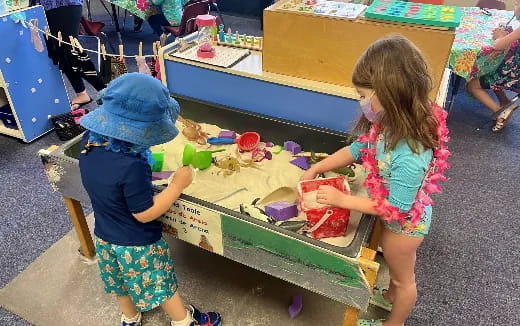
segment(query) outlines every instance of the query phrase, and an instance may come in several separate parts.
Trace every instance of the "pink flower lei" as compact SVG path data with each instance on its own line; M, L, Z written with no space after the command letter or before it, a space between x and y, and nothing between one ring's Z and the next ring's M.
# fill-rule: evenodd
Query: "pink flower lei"
M399 209L387 203L389 192L385 186L383 178L379 174L379 170L376 158L376 143L380 130L380 126L374 123L368 133L359 137L358 142L367 143L372 146L360 150L361 154L362 166L367 170L367 175L364 185L376 203L374 207L380 216L389 223L397 221L402 225L406 224L406 219L409 218L413 229L417 226L420 220L426 206L434 204L430 196L432 193L440 193L442 189L438 182L448 180L443 174L445 170L449 169L450 165L447 161L450 153L446 144L449 140L449 131L446 125L447 112L434 103L433 109L433 113L438 122L437 131L436 129L439 142L438 147L434 149L432 162L430 164L414 202L409 212L405 213L400 212Z

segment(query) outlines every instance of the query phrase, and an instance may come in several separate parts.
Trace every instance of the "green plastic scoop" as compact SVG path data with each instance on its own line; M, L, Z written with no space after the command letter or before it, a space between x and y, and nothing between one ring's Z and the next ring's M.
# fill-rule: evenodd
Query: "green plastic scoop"
M187 166L188 165L192 162L194 154L195 154L196 150L194 146L188 143L184 147L182 159L182 162L183 166Z
M225 149L220 149L212 151L203 151L197 152L193 145L187 143L184 148L182 162L184 166L191 165L195 168L201 170L207 169L211 166L212 160L212 155L213 153L225 151Z

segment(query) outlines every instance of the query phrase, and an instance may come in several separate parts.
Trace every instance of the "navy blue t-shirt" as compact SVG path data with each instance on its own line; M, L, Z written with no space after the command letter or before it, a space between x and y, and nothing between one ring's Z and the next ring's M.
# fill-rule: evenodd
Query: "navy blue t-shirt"
M112 244L126 246L139 246L148 245L156 242L162 237L161 224L156 221L141 223L133 217L132 213L139 213L153 207L152 173L150 166L145 159L127 154L109 151L102 147L93 147L87 154L80 154L79 164L83 184L91 200L95 218L95 226L94 235ZM88 131L82 140L82 149L87 141Z

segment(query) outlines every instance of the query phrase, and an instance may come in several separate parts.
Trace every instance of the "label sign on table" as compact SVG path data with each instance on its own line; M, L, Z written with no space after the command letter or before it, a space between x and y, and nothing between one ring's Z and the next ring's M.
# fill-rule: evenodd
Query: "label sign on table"
M219 213L196 204L179 199L172 206L160 219L163 224L163 231L180 239L210 251L223 255L223 245L221 223L221 217Z

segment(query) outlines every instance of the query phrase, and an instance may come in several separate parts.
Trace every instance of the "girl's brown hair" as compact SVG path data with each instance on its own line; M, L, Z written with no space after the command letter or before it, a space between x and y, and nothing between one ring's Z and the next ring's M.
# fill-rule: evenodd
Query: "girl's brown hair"
M385 149L393 150L400 140L406 140L414 153L418 153L422 150L435 148L438 144L436 132L437 122L432 112L432 104L428 96L432 88L432 84L427 63L418 48L406 38L399 34L395 34L378 40L370 46L358 61L353 71L352 80L355 86L374 90L384 110L381 113L380 123L382 127L382 132L385 137ZM356 133L365 133L370 129L371 123L362 115L355 128Z

